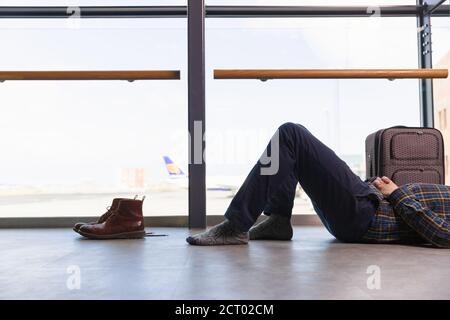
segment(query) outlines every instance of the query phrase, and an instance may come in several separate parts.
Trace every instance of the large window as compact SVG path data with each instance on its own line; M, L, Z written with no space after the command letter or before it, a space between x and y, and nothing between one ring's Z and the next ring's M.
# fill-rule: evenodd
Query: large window
M181 80L138 81L131 83L124 81L10 81L0 84L0 147L2 151L0 171L0 217L49 216L97 216L102 213L113 197L147 195L148 199L144 205L145 215L187 215L187 178L172 181L162 156L168 156L175 161L187 160L187 144L186 19L113 19L72 21L68 19L40 20L0 20L0 38L2 42L0 70L147 70L160 69L181 70Z
M207 19L207 134L207 150L208 214L219 214L223 213L240 183L259 157L276 128L285 121L301 123L345 160L357 175L365 176L364 142L367 135L381 128L396 125L418 126L420 121L418 87L418 80L275 80L264 82L253 80L212 80L212 70L216 68L375 68L417 68L416 18L293 19L273 19ZM300 188L295 201L294 214L313 213L311 204Z
M450 79L434 79L434 95L435 125L436 128L440 129L443 134L444 140L446 184L450 183L450 109ZM433 34L432 32L433 42L432 46L433 54L433 59L434 67L441 68L450 69L450 19L447 17L438 18L432 17Z
M133 83L114 81L11 81L0 84L0 146L2 153L0 172L0 217L57 216L98 216L114 197L149 196L144 208L146 215L187 215L188 158L187 109L187 19L0 19L0 38L2 42L0 70L71 70L170 69L181 70L181 81L137 81ZM208 18L206 24L206 120L207 214L222 214L278 126L287 121L301 123L345 160L356 174L365 177L364 141L368 133L393 125L420 125L418 80L276 80L264 82L253 80L213 80L213 69L225 68L417 68L417 35L416 18L380 18L375 15L370 18L269 18L240 19ZM449 18L433 18L433 63L445 66L449 50ZM287 0L249 0L241 1L207 0L206 5L337 5L330 0L313 1ZM309 200L299 186L294 209L295 214L313 213ZM41 6L64 5L55 0L37 1L2 1L5 6ZM438 98L440 123L450 123L446 94ZM185 0L129 2L125 5L187 5ZM69 3L74 6L123 5L123 1L78 1ZM415 4L415 1L370 1L364 5ZM435 81L436 92L447 92L448 82ZM347 0L341 5L361 5L357 0Z

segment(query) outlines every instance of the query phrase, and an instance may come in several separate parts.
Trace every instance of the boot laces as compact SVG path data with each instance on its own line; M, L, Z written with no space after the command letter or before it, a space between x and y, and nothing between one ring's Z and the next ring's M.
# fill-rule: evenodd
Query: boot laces
M111 208L111 206L107 206L106 209L107 210L104 214L100 216L99 220L102 221L106 220L112 213L113 211Z
M119 214L119 211L117 207L115 210L110 210L110 213L108 219L111 219L115 217Z

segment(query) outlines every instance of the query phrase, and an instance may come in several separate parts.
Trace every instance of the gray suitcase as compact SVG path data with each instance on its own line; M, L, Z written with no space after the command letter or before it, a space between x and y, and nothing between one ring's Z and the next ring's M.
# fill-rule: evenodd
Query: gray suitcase
M369 178L376 176L387 176L398 185L402 185L408 183L426 183L445 184L444 163L444 147L442 133L438 130L433 128L407 127L398 126L379 130L369 135L366 139L366 177Z

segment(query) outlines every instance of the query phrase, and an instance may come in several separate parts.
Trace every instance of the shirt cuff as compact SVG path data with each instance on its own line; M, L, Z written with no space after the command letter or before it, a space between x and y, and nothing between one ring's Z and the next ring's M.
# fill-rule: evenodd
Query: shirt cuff
M406 190L403 188L399 187L390 194L387 198L388 202L395 207L396 206L400 203L407 199L414 199L414 195L407 190Z

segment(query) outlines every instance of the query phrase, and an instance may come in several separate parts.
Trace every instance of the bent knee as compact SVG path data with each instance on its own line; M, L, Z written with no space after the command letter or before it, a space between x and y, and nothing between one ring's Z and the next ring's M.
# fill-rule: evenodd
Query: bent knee
M299 132L301 133L307 131L307 130L303 125L291 122L285 122L287 123L283 123L280 127L279 125L278 131L281 133L290 133L294 132L298 133Z
M297 130L306 129L305 127L299 124L291 122L286 122L281 125L280 125L278 129L281 131Z

